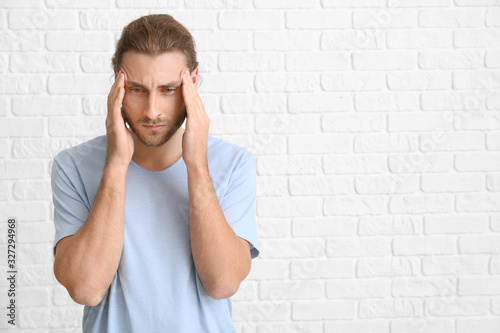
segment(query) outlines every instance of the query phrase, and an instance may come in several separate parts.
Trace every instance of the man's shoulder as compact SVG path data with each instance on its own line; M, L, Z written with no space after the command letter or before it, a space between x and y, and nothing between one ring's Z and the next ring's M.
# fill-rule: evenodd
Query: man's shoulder
M68 164L85 165L89 165L89 161L98 161L105 160L106 156L106 136L102 135L94 138L72 147L60 151L55 157L53 161L63 166Z

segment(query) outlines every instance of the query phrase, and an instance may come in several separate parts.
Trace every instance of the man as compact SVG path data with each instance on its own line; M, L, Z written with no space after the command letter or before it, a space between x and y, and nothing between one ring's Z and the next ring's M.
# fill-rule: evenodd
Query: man
M105 135L59 153L53 161L52 182L56 234L54 242L54 274L77 303L84 304L83 332L233 332L230 297L237 291L240 283L249 273L252 258L258 256L258 242L255 223L255 160L247 150L208 135L209 120L197 91L198 79L198 64L191 34L169 15L149 15L135 20L124 28L112 60L115 74L115 81L109 93ZM180 128L185 119L185 129Z

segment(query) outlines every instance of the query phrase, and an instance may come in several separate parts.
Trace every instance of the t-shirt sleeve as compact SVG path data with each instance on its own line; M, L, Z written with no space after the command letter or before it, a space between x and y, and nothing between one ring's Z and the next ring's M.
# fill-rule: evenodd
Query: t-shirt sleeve
M249 152L245 150L244 154L230 176L228 187L221 201L220 205L226 219L236 234L238 236L246 240L250 243L251 259L257 257L259 253L259 245L257 233L255 206L256 196L256 167L255 158Z
M56 158L53 162L51 176L51 182L54 211L54 215L55 237L53 245L53 252L55 257L57 242L67 236L75 234L85 222L89 214L90 210L82 198L82 196L75 187L75 183L79 178L75 167L67 167L63 168L61 164Z

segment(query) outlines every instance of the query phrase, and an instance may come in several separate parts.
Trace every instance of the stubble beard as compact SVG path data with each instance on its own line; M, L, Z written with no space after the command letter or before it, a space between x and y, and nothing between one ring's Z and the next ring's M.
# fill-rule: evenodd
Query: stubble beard
M135 123L130 122L125 109L122 105L124 119L126 120L129 125L131 130L139 140L143 144L148 147L159 147L163 145L171 139L171 138L177 131L183 123L186 117L186 109L185 107L176 120L172 123L167 120L158 119L156 120L152 120L148 118L144 118L140 120ZM156 126L155 125L166 125L167 129L163 134L159 131L150 131L146 134L142 133L138 128L143 125Z

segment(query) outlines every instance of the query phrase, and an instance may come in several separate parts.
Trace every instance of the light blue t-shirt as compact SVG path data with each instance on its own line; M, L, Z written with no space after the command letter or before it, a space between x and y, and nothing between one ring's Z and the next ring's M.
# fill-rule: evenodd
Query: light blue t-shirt
M230 299L216 300L205 292L195 268L191 251L189 221L189 202L186 166L182 158L163 171L148 171L132 161L128 167L126 183L125 224L123 251L117 272L102 302L95 307L85 306L83 317L83 333L136 333L140 332L159 333L234 332ZM75 234L86 221L98 190L106 158L106 136L101 136L63 151L55 157L52 169L52 183L55 229L54 256L57 242L66 236ZM227 221L238 236L247 240L250 244L251 257L255 258L259 254L255 215L256 180L255 159L247 150L222 140L209 136L207 153L210 176L222 210Z

